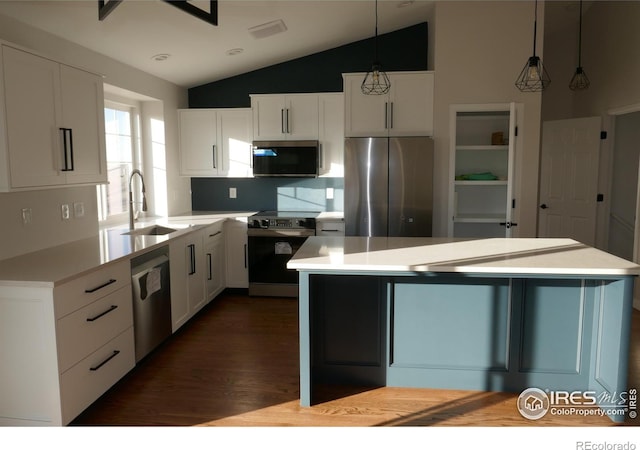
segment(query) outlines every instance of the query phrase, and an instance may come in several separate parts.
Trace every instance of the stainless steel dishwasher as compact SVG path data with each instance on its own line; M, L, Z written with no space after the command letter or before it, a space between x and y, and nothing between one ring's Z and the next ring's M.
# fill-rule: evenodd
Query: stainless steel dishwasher
M133 258L131 262L133 301L135 348L135 357L137 363L172 334L170 280L168 247L163 247Z

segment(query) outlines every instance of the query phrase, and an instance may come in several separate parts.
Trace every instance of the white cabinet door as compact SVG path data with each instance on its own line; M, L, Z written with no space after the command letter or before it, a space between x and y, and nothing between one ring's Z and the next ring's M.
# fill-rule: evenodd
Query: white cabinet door
M2 60L4 80L4 95L6 119L6 138L10 167L9 175L11 183L2 183L13 188L60 185L65 182L61 144L61 132L58 118L62 107L60 88L60 72L58 63L10 47L2 46Z
M184 176L200 177L252 177L251 158L252 128L252 117L250 108L230 108L228 109L189 109L179 110L180 156L181 165L180 174Z
M221 151L222 160L221 167L221 173L228 177L251 177L253 173L252 164L252 156L251 149L253 137L252 118L252 112L250 108L231 108L227 109L222 109L217 111L217 122L219 143L218 146Z
M105 134L104 121L104 103L103 82L99 76L67 66L61 64L62 108L62 119L61 126L70 130L72 141L67 143L68 158L72 163L72 170L66 172L66 184L85 183L107 183Z
M345 98L345 136L349 137L390 136L433 136L433 115L434 73L430 71L419 71L417 72L389 72L391 87L387 95L366 95L361 92L360 86L365 73L350 74L343 74Z
M318 140L318 95L314 94L292 94L285 97L286 111L286 121L287 139L296 140Z
M184 237L180 238L175 238L169 241L170 263L171 310L172 320L172 330L174 333L189 319L189 308L187 282L187 260L189 259L184 256L186 241Z
M169 243L170 261L171 298L172 329L174 333L192 317L195 312L205 305L205 290L204 279L205 269L202 245L202 231L196 231L182 237L173 239Z
M388 95L366 95L361 92L361 84L365 74L356 73L358 74L344 74L343 77L345 101L345 137L376 137L388 135L387 122L387 115Z
M209 302L218 295L225 287L225 275L224 258L225 250L221 224L217 227L209 227L205 237L207 243L204 250L205 264L205 282L206 298Z
M202 231L198 231L188 235L186 240L185 251L185 264L187 268L187 285L189 304L189 318L206 304L205 289L205 281L206 265L204 264L203 235Z
M319 134L320 158L320 176L331 177L344 177L344 172L343 162L344 156L344 97L342 93L319 94Z
M0 183L4 191L15 189L78 184L98 184L107 182L104 124L103 83L99 76L26 52L2 45L2 75L4 79L3 93L5 120L0 127L5 126L6 139L2 144L7 145L0 153L8 160L9 170L0 168Z
M266 95L252 95L251 100L253 115L253 140L318 140L318 94L268 94Z
M217 139L217 116L215 110L203 109L179 110L180 156L181 165L180 172L182 176L214 176L220 173L221 162Z
M248 279L247 246L248 239L247 236L247 225L246 221L232 220L227 220L224 225L224 229L226 252L226 286L232 288L248 288Z
M432 72L418 73L394 73L390 74L391 87L389 98L388 127L390 136L433 136L433 109L434 87L434 77Z

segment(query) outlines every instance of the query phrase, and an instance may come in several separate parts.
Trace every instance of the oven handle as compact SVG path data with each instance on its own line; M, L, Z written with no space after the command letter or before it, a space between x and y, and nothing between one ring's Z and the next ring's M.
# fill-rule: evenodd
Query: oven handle
M306 237L315 236L315 229L299 229L295 230L273 229L247 228L247 236L272 237Z

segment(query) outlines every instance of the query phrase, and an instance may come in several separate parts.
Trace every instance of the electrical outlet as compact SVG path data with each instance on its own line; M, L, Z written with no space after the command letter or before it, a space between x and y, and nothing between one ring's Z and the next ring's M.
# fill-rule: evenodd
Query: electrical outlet
M237 198L237 189L234 187L230 187L229 190L229 198L231 198L233 199Z
M326 189L326 199L333 199L334 197L334 188L328 187Z
M62 219L65 220L69 220L70 218L70 212L69 205L67 204L62 204L61 207L61 211Z
M79 218L83 217L84 215L84 206L83 202L74 202L73 206L74 210L74 217Z
M30 225L32 222L32 209L30 208L23 208L21 212L22 221L23 225Z

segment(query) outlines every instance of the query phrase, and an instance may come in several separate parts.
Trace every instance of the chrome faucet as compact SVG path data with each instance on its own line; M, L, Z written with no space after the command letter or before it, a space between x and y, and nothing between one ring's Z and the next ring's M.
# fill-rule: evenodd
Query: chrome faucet
M146 213L147 207L145 192L144 178L142 173L139 169L134 169L130 175L129 184L129 222L130 230L134 230L134 205L132 187L132 180L134 175L138 174L141 180L142 186L142 206L141 210Z

